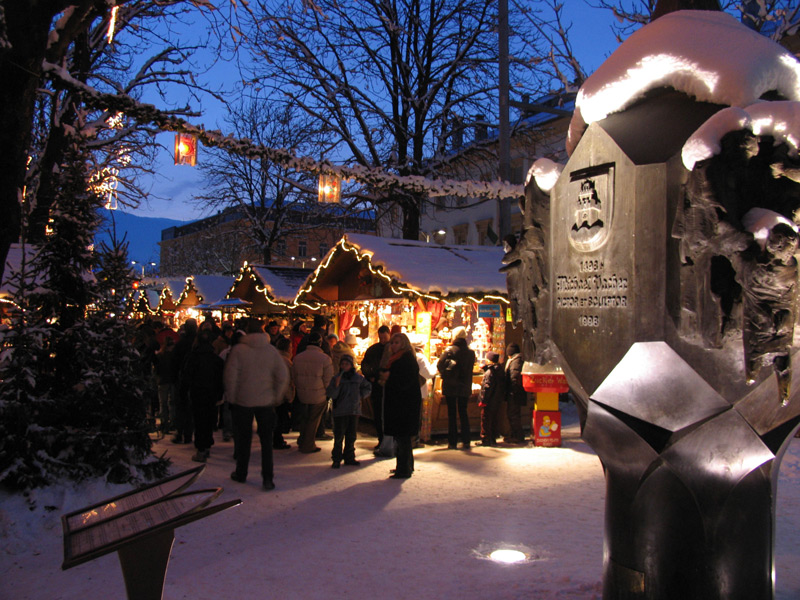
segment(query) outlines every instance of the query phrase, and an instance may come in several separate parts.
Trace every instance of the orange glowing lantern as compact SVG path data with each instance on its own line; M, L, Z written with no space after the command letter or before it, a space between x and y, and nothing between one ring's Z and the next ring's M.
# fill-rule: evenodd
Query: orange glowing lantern
M195 166L197 159L197 136L183 133L177 133L175 137L175 165L183 165Z
M341 191L341 183L340 179L333 175L325 174L320 174L318 192L318 201L321 203L337 203L340 201Z

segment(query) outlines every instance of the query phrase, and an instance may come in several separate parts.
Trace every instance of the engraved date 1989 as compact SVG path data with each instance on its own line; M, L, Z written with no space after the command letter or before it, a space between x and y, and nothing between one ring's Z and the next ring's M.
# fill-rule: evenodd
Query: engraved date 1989
M604 261L599 259L585 259L579 261L579 271L587 273L592 272L600 272L604 270Z

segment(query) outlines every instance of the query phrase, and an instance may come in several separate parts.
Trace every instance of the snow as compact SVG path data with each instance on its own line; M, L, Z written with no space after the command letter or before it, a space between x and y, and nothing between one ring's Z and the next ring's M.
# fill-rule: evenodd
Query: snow
M702 101L738 107L746 107L756 102L765 92L776 91L789 100L800 100L800 63L786 50L776 43L748 28L727 13L712 11L677 11L663 16L636 31L585 81L578 94L567 140L567 150L571 154L588 124L601 120L612 113L622 111L644 96L647 91L662 87L671 87Z
M483 598L489 600L600 600L601 592L605 485L600 460L579 437L574 406L562 404L563 444L561 448L505 447L447 451L445 442L415 450L416 473L403 482L386 479L395 462L371 456L375 438L360 432L356 447L360 466L330 470L330 441L319 442L323 452L305 456L296 451L295 433L286 436L294 449L275 452L275 491L266 493L259 488L257 436L247 485L230 482L232 442L222 442L218 432L205 473L190 489L225 488L215 503L242 498L239 506L177 529L164 591L164 599L216 600L220 598L296 598L304 600L335 598ZM64 571L59 568L63 559L60 516L123 492L126 488L89 483L78 486L57 486L32 493L38 509L29 511L23 497L0 492L0 598L27 599L126 598L118 559L112 554ZM776 600L791 600L800 596L800 471L800 439L793 439L780 471L776 526ZM156 443L156 453L168 452L175 473L198 466L190 461L193 447L172 445L167 439ZM484 555L499 546L521 549L532 558L523 564L505 565L488 561Z
M212 304L227 297L228 292L231 288L235 278L230 276L214 275L196 275L187 279L187 286L189 280L191 280L199 296L202 297L203 304Z
M38 251L38 247L30 245L25 246L17 243L12 243L8 252L2 280L0 284L0 298L12 298L15 294L19 283L18 277L24 258L30 273L30 263L35 257ZM37 274L34 283L39 284L43 283L43 278L41 274Z
M259 265L251 265L252 270L263 286L271 299L278 302L289 303L293 302L310 272L308 269L302 269L290 267L278 267Z
M797 151L800 140L800 102L788 101L776 101L774 102L759 102L745 108L728 107L711 116L687 141L682 150L682 162L687 169L692 170L697 162L707 159L719 153L721 149L720 141L726 133L746 129L759 136L773 136L776 144L787 143L790 155L797 156Z
M527 185L532 178L536 181L537 186L544 192L549 192L556 183L563 169L563 165L555 162L550 159L544 157L538 159L533 163L528 172L525 183Z
M503 251L501 247L442 245L432 243L348 233L343 237L346 243L357 248L361 254L369 256L373 268L381 267L386 275L415 290L424 293L437 292L443 295L461 293L506 294L506 277L498 271L502 266ZM326 256L318 270L323 269L327 262ZM328 254L337 251L339 247L338 243Z
M742 223L746 231L751 232L763 251L770 232L775 225L782 223L788 225L797 232L799 227L794 223L782 215L771 210L757 207L751 209L742 216Z

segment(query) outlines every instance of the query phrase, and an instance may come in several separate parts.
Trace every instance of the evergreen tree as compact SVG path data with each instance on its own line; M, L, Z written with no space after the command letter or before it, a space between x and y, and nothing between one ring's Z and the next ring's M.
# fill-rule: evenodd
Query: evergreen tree
M35 282L19 285L21 308L8 330L0 331L0 483L15 489L26 489L54 482L58 478L77 480L98 476L117 483L164 475L168 462L153 457L145 416L146 377L142 370L140 356L132 344L133 330L125 321L98 314L87 316L88 306L98 298L98 287L91 274L91 239L97 224L98 197L87 190L87 165L80 140L76 140L62 168L60 190L52 215L51 232L39 249L32 264Z
M133 290L133 277L131 272L126 235L121 239L117 238L112 212L112 224L109 243L101 242L95 256L96 263L95 276L97 281L98 291L96 314L106 317L114 317L122 314L125 309L125 302Z

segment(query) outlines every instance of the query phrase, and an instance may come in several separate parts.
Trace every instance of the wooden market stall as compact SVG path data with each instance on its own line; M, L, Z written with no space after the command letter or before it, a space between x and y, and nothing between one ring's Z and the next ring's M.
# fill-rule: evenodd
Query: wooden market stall
M503 354L507 341L517 341L521 335L506 320L508 303L505 276L499 272L503 251L500 247L443 245L400 239L384 238L361 234L346 234L328 253L300 290L295 301L313 306L329 306L336 315L338 335L353 334L357 339L356 353L359 360L367 348L377 341L377 330L381 325L398 326L416 343L421 344L427 357L434 365L440 353L449 345L452 329L463 325L468 333L468 342L478 358L473 379L473 393L468 406L471 428L478 432L480 423L480 410L477 404L480 381L483 373L479 367L486 352L493 351ZM439 377L435 377L430 396L423 403L422 439L447 431L447 410L441 394ZM371 407L365 406L365 416L371 417Z
M239 299L250 303L249 312L254 315L292 319L298 314L304 316L319 311L319 307L310 307L296 304L295 300L301 287L313 270L303 268L257 265L252 265L245 262L238 275L227 293L227 299Z
M189 318L198 318L201 312L213 312L218 309L211 308L213 304L226 298L231 285L232 277L220 275L199 275L187 277L185 285L178 299L176 309L176 327Z

